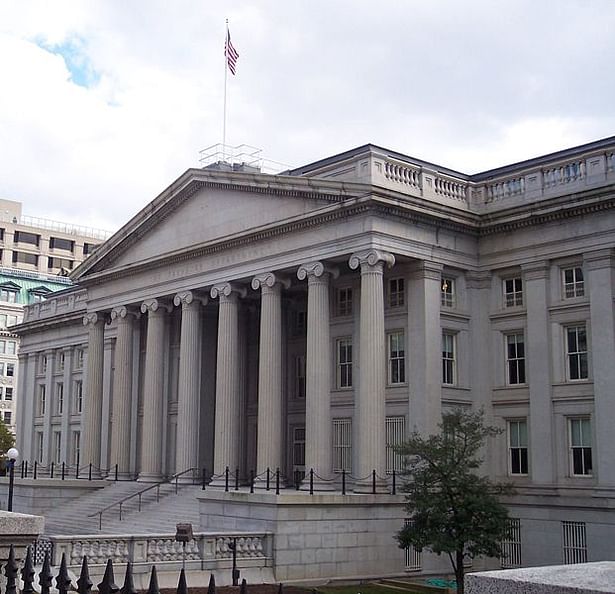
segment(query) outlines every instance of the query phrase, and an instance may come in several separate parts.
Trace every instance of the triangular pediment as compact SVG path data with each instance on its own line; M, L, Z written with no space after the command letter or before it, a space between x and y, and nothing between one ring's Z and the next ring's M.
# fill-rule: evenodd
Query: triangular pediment
M302 217L350 197L347 190L342 184L328 181L319 185L313 180L283 176L235 174L190 170L101 246L72 274L73 279L79 281L91 274L111 271L157 260L219 241L236 237L254 230Z

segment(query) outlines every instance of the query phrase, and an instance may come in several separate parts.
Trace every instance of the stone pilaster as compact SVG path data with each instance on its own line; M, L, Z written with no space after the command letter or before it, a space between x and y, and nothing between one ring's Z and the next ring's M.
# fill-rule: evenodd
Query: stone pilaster
M599 250L585 255L585 267L589 289L591 327L588 335L591 336L590 361L590 379L593 379L595 416L592 420L597 448L594 472L597 476L601 488L615 486L615 459L611 453L615 438L615 427L612 420L612 413L615 408L615 394L613 390L615 383L615 322L613 308L613 254L611 250Z
M117 335L115 347L115 366L113 382L112 425L110 468L110 476L114 477L116 463L118 478L123 479L133 478L130 466L132 401L133 359L133 321L139 316L139 312L134 312L124 306L118 306L111 311L111 319L117 322Z
M56 401L56 394L54 378L55 366L55 350L47 350L45 353L47 364L45 375L46 403L43 424L43 456L40 462L44 466L49 467L53 459L54 452L53 452L51 423L52 417L55 411Z
M170 306L157 299L150 299L143 302L141 306L141 312L148 315L143 395L143 416L140 470L138 480L143 481L155 481L160 479L162 475L162 445L164 394L165 323L167 315L170 311Z
M71 410L73 399L72 371L73 359L73 347L64 347L61 352L64 356L63 383L63 407L61 425L61 431L62 435L61 444L61 460L67 464L69 463L70 422Z
M392 254L371 249L363 252L355 253L350 257L349 264L352 270L360 268L361 276L360 328L359 335L359 386L356 395L356 412L357 426L354 434L358 439L356 476L355 491L360 492L372 490L372 470L377 472L377 489L381 490L386 487L384 479L386 466L385 407L386 361L384 322L384 299L383 270L385 265L391 267L396 260Z
M207 301L198 297L193 291L183 291L174 296L174 305L182 307L181 322L180 353L178 379L178 401L176 455L176 472L182 472L191 468L198 469L199 463L199 441L201 374L201 343L202 335L201 308ZM192 479L192 474L188 473L185 478Z
M232 472L239 466L240 458L239 445L240 417L240 370L238 362L240 348L239 337L239 298L246 295L246 289L227 282L213 286L210 293L212 298L219 298L219 310L216 379L215 433L214 444L214 475L222 475L227 465ZM223 483L224 479L214 479L218 484Z
M105 320L103 315L99 313L87 313L83 319L83 323L88 329L88 351L84 400L85 417L84 422L84 430L82 434L82 449L80 457L80 467L85 467L92 463L92 476L100 477L101 455L101 438L104 364L104 330Z
M334 485L321 479L330 479L332 472L330 392L331 388L331 355L330 334L329 281L331 275L336 279L339 274L338 270L329 270L320 262L312 262L299 267L297 275L300 280L308 280L307 340L306 367L305 463L306 473L313 469L315 474L314 488L319 490L332 489ZM309 488L309 474L305 475L304 488Z
M261 475L269 468L272 474L282 465L282 439L284 428L282 413L283 396L282 389L282 310L281 293L282 287L289 288L290 282L286 279L281 279L271 272L255 276L252 281L252 288L256 290L261 289L261 303L259 361L257 444L257 475Z
M553 435L550 366L551 357L549 339L547 290L549 274L549 262L539 261L522 266L527 307L527 344L526 348L527 374L529 381L529 452L530 472L533 482L537 484L551 484L554 480L554 464L552 448Z

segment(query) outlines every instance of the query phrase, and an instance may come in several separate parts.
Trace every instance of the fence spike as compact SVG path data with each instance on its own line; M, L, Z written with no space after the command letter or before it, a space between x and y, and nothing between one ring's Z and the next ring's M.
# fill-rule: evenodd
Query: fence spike
M56 578L56 584L57 590L59 594L67 594L69 590L71 585L71 581L68 573L66 559L66 555L64 552L62 555L60 567L58 574Z
M278 588L278 593L276 594L283 594L283 585L280 581Z
M240 594L248 594L248 592L247 583L245 578L243 578L240 587L240 591L239 589Z
M44 555L44 559L43 563L42 568L39 574L39 583L41 590L41 594L49 594L52 583L52 576L50 564L50 555L49 551L45 551Z
M215 578L213 573L211 573L207 591L207 594L216 594L216 589Z
M79 594L89 594L92 588L93 584L90 578L87 557L84 554L81 569L80 576L77 581L78 590Z
M177 594L188 594L188 592L184 568L182 568L180 572L179 580L177 588Z
M25 560L24 565L21 571L22 580L23 580L22 594L31 594L35 591L33 585L35 572L33 564L31 547L28 546Z
M158 584L156 567L157 566L153 565L151 571L149 584L147 594L160 594L160 592Z
M15 557L14 548L12 544L10 547L8 560L5 566L4 571L6 578L6 585L5 594L17 594L17 589L16 584L18 572L18 566Z
M114 594L119 592L119 587L114 583L113 563L111 559L108 559L105 571L102 582L98 584L98 590L99 594Z
M132 563L128 561L126 568L124 583L120 590L121 594L137 594L134 584L132 569Z

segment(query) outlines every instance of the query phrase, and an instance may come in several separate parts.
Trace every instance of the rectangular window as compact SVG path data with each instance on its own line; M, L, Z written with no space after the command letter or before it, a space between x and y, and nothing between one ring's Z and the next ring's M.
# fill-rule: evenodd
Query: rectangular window
M587 338L586 329L585 325L566 327L566 348L568 376L568 380L580 380L588 378L588 361Z
M17 296L19 292L15 290L2 288L0 291L0 301L11 303L17 303L18 301Z
M40 235L26 232L22 231L14 231L14 242L19 243L33 245L39 247Z
M307 311L305 310L292 311L292 322L293 336L300 337L306 335L307 329Z
M570 455L571 472L573 476L592 476L592 441L590 419L586 418L571 418L569 421L569 433Z
M295 363L295 397L301 399L305 398L306 392L306 360L305 355L300 355L295 357L294 361Z
M562 272L563 282L563 290L564 298L567 299L584 296L585 294L584 279L582 267L565 268Z
M0 328L6 328L7 326L7 315L5 314L0 314Z
M442 383L446 385L454 385L456 380L455 340L455 335L450 333L442 333Z
M404 549L405 551L405 571L422 571L422 551L411 545ZM413 521L409 519L405 519L405 525L410 525Z
M6 366L6 376L8 377L12 377L14 376L14 372L15 366L13 363L7 363Z
M58 369L59 371L63 371L65 366L65 352L64 354L63 352L59 354L58 363Z
M4 423L7 425L11 425L12 423L12 411L8 410L4 411Z
M84 358L84 353L83 349L77 349L75 352L76 356L75 357L75 365L76 369L81 369L83 368Z
M523 289L522 280L519 276L514 278L506 279L503 281L504 295L504 301L505 307L514 307L523 305Z
M67 239L54 237L50 237L49 244L50 249L56 249L68 251L72 252L74 247L74 241L69 240Z
M337 289L336 296L336 314L339 316L348 316L352 315L352 288L347 287Z
M61 463L61 431L54 431L53 436L53 461L57 464Z
M43 459L44 443L44 439L43 432L40 431L36 433L36 446L35 453L37 463L42 463Z
M524 335L520 333L518 334L511 334L506 336L506 349L507 381L509 385L526 384L525 369Z
M74 384L74 401L73 412L78 414L82 412L82 397L83 387L82 380L76 380Z
M305 461L305 427L301 426L302 427L293 427L293 468L294 472L303 471L304 473Z
M24 264L34 266L38 266L38 255L23 252L13 251L12 256L12 260L13 264Z
M80 460L80 431L72 431L72 437L71 462L74 465L78 465Z
M56 385L56 414L60 416L63 412L64 396L64 392L63 388L64 384L59 381Z
M7 401L12 401L13 399L13 387L7 387L9 386L5 387L4 398Z
M16 341L9 340L6 344L6 354L11 355L15 355L16 353Z
M352 388L352 338L343 338L336 341L337 349L337 388Z
M404 330L389 333L387 337L388 349L388 381L390 385L401 384L405 383L405 339Z
M68 270L72 270L73 266L73 261L65 258L52 257L48 257L48 269L58 269L63 268Z
M5 376L5 364L4 362L0 362L0 376Z
M7 327L13 326L17 324L18 323L18 319L16 315L8 315L7 318Z
M562 541L563 563L566 564L587 563L587 551L586 526L584 522L562 521Z
M389 289L388 296L388 303L389 307L400 307L404 305L405 301L405 283L404 278L397 278L393 279L390 279L388 285Z
M332 433L333 447L333 471L339 473L343 471L351 472L352 466L352 424L350 418L341 418L339 419L333 419Z
M516 568L522 566L521 549L521 520L518 518L509 518L507 521L507 536L501 543L502 554L501 559L501 567L504 569Z
M392 474L393 471L398 472L403 470L404 466L404 457L397 452L396 448L402 445L405 439L405 416L393 416L386 418L386 474Z
M93 251L96 246L96 244L95 244L84 242L83 249L83 251L84 255L88 255Z
M38 416L42 416L45 414L46 404L46 385L40 385L39 388L38 401L38 405L37 410Z
M5 354L6 350L6 341L4 340L0 340L0 354Z
M441 305L445 307L455 307L455 279L448 277L443 277L441 287Z
M508 422L509 459L509 471L511 475L528 475L528 441L527 420L513 420Z

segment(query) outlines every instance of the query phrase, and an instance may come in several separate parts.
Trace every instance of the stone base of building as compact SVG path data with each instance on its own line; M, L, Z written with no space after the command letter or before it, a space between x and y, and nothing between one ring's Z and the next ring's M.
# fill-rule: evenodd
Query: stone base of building
M275 580L281 582L306 580L397 576L405 574L405 552L397 546L395 536L404 524L404 496L376 495L307 494L298 490L277 495L270 493L222 492L210 490L199 496L200 506L201 530L254 530L274 533L273 552Z

